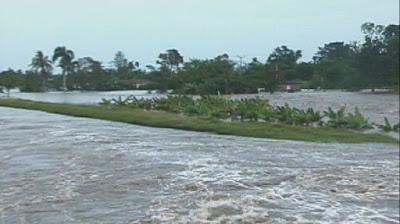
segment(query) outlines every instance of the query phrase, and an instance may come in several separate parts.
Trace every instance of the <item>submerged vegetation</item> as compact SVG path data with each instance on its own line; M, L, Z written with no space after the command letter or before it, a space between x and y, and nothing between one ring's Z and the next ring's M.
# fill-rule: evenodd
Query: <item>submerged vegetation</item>
M353 113L347 113L346 115L345 108L344 106L337 111L334 111L330 108L328 108L328 111L324 111L324 115L328 118L326 125L331 126L329 127L339 128L360 129L368 129L372 128L373 124L370 124L366 118L360 113L358 108L355 108L355 112Z
M162 111L147 110L130 108L125 106L99 106L77 105L59 104L10 99L0 99L0 106L45 111L45 112L82 117L92 118L156 127L171 128L196 131L217 133L218 134L265 138L320 142L356 143L369 142L392 143L398 143L398 140L390 137L378 134L368 134L356 132L344 129L337 129L326 127L320 127L300 126L281 124L277 123L275 124L264 122L238 122L240 121L225 122L218 119L200 117L196 116L188 116L180 114Z
M400 130L400 122L399 124L391 125L387 118L385 117L384 121L385 121L384 125L379 125L379 129L380 128L386 132L394 131L395 132L399 132Z
M386 125L378 125L369 122L367 118L361 114L358 108L355 108L354 113L346 112L346 108L343 107L336 111L330 108L322 113L311 108L305 110L293 107L290 107L287 103L283 106L273 106L266 100L258 98L242 99L227 99L222 97L210 96L203 96L196 99L189 96L170 96L166 98L139 99L133 96L130 96L124 99L120 97L118 98L109 100L103 99L102 105L109 105L122 106L135 109L154 110L163 111L191 116L195 116L213 119L248 122L255 122L259 121L267 123L301 126L313 126L360 130L378 127L386 131L395 131L399 125L391 126L386 118L385 120Z
M90 57L77 58L72 50L65 47L56 47L51 57L46 55L41 51L37 52L29 65L31 69L27 71L9 69L0 73L0 88L8 89L18 87L23 91L30 92L53 90L106 90L129 89L156 89L160 91L172 90L178 94L195 94L208 95L242 93L255 93L260 89L271 93L282 88L286 83L295 82L304 88L339 89L353 90L383 88L398 90L399 86L399 25L390 25L384 26L371 23L364 23L361 28L364 35L364 41L346 43L338 41L327 43L320 47L310 62L301 62L302 50L291 49L284 45L276 47L271 53L265 53L266 61L255 58L247 62L230 57L227 53L208 59L191 59L186 61L177 49L169 49L159 55L156 62L157 66L148 65L140 67L139 62L128 59L121 50L117 52L111 62L111 66L104 66L102 62ZM56 67L61 68L61 74L55 75L52 70Z

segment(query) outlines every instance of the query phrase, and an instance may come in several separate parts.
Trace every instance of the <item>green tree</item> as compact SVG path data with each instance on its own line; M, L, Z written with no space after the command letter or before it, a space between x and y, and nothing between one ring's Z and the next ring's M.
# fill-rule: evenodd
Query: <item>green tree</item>
M58 59L58 67L62 68L63 82L63 90L66 91L67 89L67 77L70 73L71 75L77 67L78 63L77 61L74 61L74 55L73 51L68 49L65 47L57 47L54 51L53 57L52 59L55 63Z
M332 42L327 44L326 43L323 47L319 47L318 51L313 58L313 59L316 63L320 62L324 60L350 60L348 59L355 56L353 49L352 51L352 46L343 42Z
M78 66L77 72L72 75L71 78L74 84L74 88L86 90L102 90L107 89L109 82L109 77L103 67L101 62L94 59L90 57L86 57L77 59Z
M282 46L274 49L274 50L269 56L267 60L268 63L271 64L288 65L292 65L296 64L298 60L302 57L302 53L301 50L295 50L297 51L288 48L287 46Z
M135 61L128 61L128 60L125 55L122 51L118 51L115 55L113 61L111 62L113 66L114 66L118 75L122 77L120 78L133 78L128 76L130 75L130 74L138 70L139 66L139 62Z
M314 72L314 67L312 63L303 62L298 64L293 69L287 72L286 79L291 80L297 80L295 79L306 81L311 80L313 76Z
M88 57L83 57L85 58L80 58L77 60L78 64L78 69L79 71L90 72L100 72L104 71L103 68L102 63L99 61L92 59L94 58Z
M170 49L165 52L166 53L161 53L158 58L160 59L158 61L157 59L157 64L160 64L162 72L163 71L165 71L172 74L173 72L177 72L179 68L180 65L184 63L183 58L177 49Z
M135 61L130 61L128 64L128 70L131 72L139 68L139 62Z
M251 62L248 65L246 70L244 74L245 76L243 82L251 83L250 84L245 91L245 92L250 93L256 92L258 88L263 88L269 92L272 93L275 91L278 86L278 82L276 74L275 67L272 65L264 64L260 62L259 62L257 58L253 58Z
M41 51L37 51L31 62L30 66L34 72L38 73L47 77L48 78L49 74L50 76L53 68L52 63L52 61L47 57L49 56L44 56L43 52Z
M42 51L37 51L35 55L32 60L31 64L29 66L31 67L32 71L40 75L39 76L38 78L41 86L39 89L43 89L41 90L47 89L48 80L50 79L53 67L52 65L52 61L47 57L49 56L45 56Z
M208 94L227 93L232 91L232 89L236 89L233 82L234 75L235 71L234 69L235 65L233 61L229 60L229 56L227 54L223 54L218 56L213 59L208 59L202 60L198 59L194 59L184 64L178 75L172 77L178 84L178 88L181 88L189 90L187 92L199 94ZM246 83L242 83L243 87Z
M24 81L22 86L21 87L21 91L26 92L42 92L46 90L45 86L44 86L42 78L40 74L35 72L30 71L26 71L24 75Z
M122 51L118 51L115 55L113 60L112 63L115 68L116 68L117 72L117 73L121 74L127 72L128 70L128 64L129 64L128 60L125 55Z
M364 34L364 42L361 47L357 60L357 66L364 76L365 81L367 84L367 86L373 90L378 87L382 87L388 85L390 81L389 81L387 73L385 71L387 66L384 55L385 53L384 33L385 27L381 25L377 25L373 23L364 23L361 27L362 31Z
M384 49L382 57L385 64L383 67L383 73L389 85L391 85L398 89L399 87L399 76L400 74L399 69L400 67L399 62L400 60L399 55L400 45L399 47L400 39L400 26L391 24L387 26L383 32L384 40L383 39L384 45Z
M356 59L358 51L357 45L353 44L346 44L343 42L333 42L326 44L320 48L313 58L315 65L316 74L313 80L313 85L319 87L332 89L336 88L343 89L352 89L352 90L361 88L363 84L362 78L359 73L355 66Z
M7 93L7 97L10 97L10 90L14 88L20 87L22 84L22 80L21 75L10 69L7 71L1 72L0 75L0 87L2 87L6 89Z
M363 78L365 85L373 90L378 87L387 87L394 86L398 89L399 77L399 25L394 25L384 26L368 22L362 25L361 29L364 35L364 42L360 47L355 63L358 69L363 74Z
M293 69L295 69L298 60L302 57L302 53L301 50L294 50L290 49L286 46L282 46L274 49L274 50L269 56L267 60L267 65L269 66L272 73L276 73L274 77L272 77L275 81L276 82L281 82L289 77L290 77L289 73L293 73Z
M360 74L357 69L356 69L350 64L345 61L341 60L324 60L316 65L315 70L315 74L313 78L313 86L319 86L325 89L357 89L361 88L362 84L360 81Z

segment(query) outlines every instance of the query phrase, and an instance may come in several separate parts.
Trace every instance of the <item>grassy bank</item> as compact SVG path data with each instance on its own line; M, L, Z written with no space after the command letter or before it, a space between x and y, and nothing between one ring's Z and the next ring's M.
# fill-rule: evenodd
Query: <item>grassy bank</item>
M140 109L133 109L124 107L112 106L99 106L77 105L46 103L23 100L7 99L0 99L0 106L27 109L43 111L51 113L67 115L79 117L84 117L135 124L154 127L173 128L177 129L207 132L230 135L277 139L295 140L317 142L361 143L366 142L393 143L398 143L398 140L379 134L367 134L359 133L347 130L321 127L305 127L279 124L274 124L250 122L224 122L217 120L192 117L160 111L147 111Z

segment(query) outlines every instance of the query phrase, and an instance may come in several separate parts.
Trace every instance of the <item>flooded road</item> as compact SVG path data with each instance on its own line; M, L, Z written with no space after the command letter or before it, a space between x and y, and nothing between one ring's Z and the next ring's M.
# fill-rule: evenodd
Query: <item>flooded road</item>
M0 223L196 223L399 223L399 149L398 145L376 144L322 144L226 136L175 130L145 127L91 119L70 117L39 112L0 107Z

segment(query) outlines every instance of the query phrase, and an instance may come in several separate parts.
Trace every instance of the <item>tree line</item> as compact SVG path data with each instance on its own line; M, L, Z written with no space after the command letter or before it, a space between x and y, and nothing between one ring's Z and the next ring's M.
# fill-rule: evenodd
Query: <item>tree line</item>
M235 62L228 54L223 54L211 59L191 59L185 62L183 57L177 49L170 49L160 54L156 62L157 66L146 65L144 69L139 66L139 62L128 60L123 52L119 51L115 54L111 68L105 68L103 63L90 57L76 58L73 51L64 47L57 47L51 57L44 55L42 51L37 51L30 64L30 70L24 72L10 69L0 73L0 85L6 89L18 87L23 91L32 92L55 90L110 90L133 89L156 89L162 91L172 89L175 93L190 94L211 94L254 93L261 87L273 93L280 85L292 80L300 81L303 88L342 89L351 90L357 90L365 88L392 88L398 91L399 87L399 25L389 25L385 26L372 23L365 23L360 27L364 35L364 40L359 42L331 42L319 47L311 62L300 62L302 51L291 49L286 46L279 46L270 54L265 63L254 57L249 63ZM62 70L62 75L53 75L53 70L56 66Z

